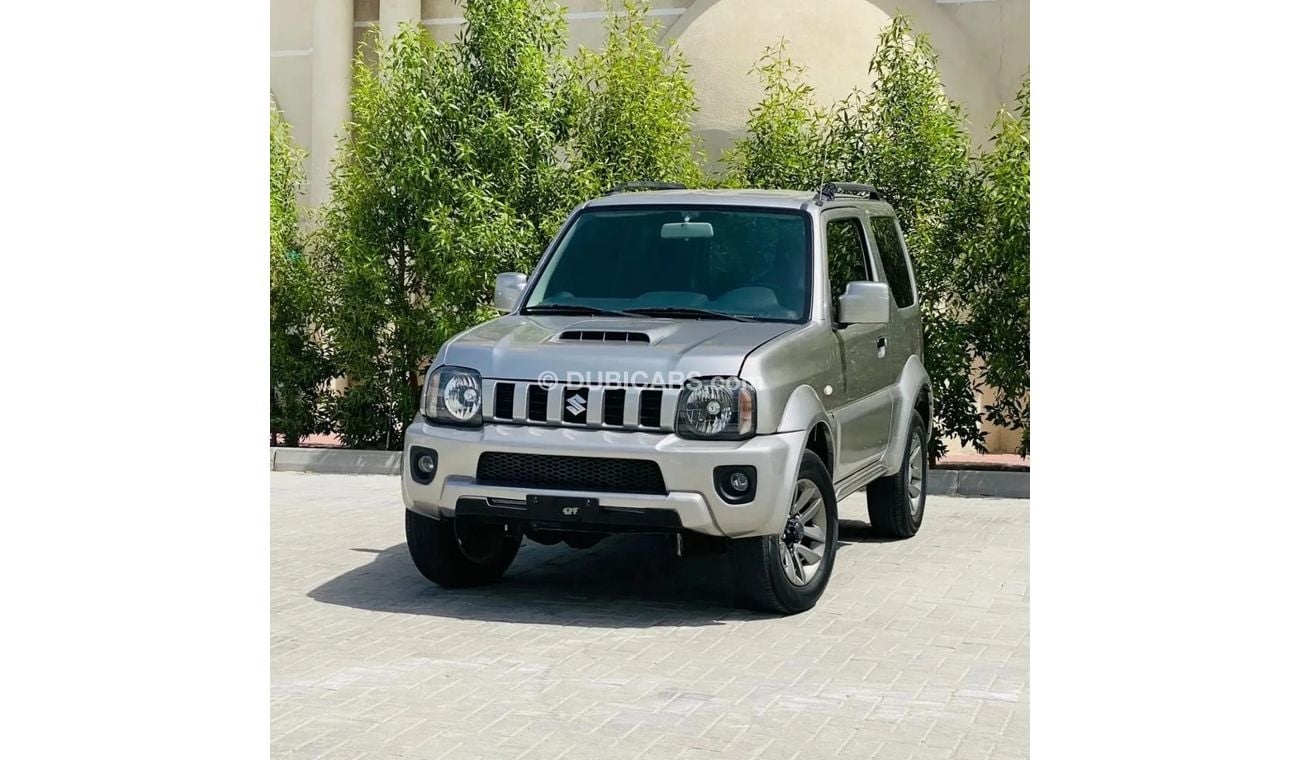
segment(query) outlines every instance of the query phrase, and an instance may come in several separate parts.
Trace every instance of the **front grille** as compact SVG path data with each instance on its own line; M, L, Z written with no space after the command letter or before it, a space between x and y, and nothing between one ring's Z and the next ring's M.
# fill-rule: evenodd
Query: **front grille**
M496 383L495 390L494 416L499 419L509 420L513 418L514 399L513 399L515 387L514 383Z
M529 488L587 491L609 491L630 493L663 494L667 492L659 467L655 462L647 460L486 452L479 456L476 478L482 484Z
M614 426L621 426L623 422L626 391L622 389L606 389L604 395L604 401L603 420L604 424Z
M673 386L568 385L531 383L484 378L484 419L491 422L553 426L567 426L645 431L671 432L673 425L672 414L675 410L681 389Z
M527 419L531 421L545 422L547 418L548 395L546 389L539 385L531 385L528 390L527 405Z
M644 427L659 427L663 393L659 390L643 390L641 394L641 404L639 412L639 422Z

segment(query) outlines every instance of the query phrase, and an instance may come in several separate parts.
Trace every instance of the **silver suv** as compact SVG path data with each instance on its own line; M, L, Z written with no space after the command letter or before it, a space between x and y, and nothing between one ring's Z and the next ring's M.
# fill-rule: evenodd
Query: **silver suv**
M496 581L513 560L523 539L583 548L614 532L674 533L678 548L711 547L730 554L738 588L751 606L788 614L813 607L830 578L837 550L837 500L866 487L870 520L877 534L898 538L914 536L924 517L931 399L913 271L894 211L870 185L828 184L815 193L747 190L690 191L638 182L581 205L568 220L530 278L516 272L497 276L495 305L503 314L444 343L426 377L420 414L405 434L402 484L409 552L422 575L446 587Z

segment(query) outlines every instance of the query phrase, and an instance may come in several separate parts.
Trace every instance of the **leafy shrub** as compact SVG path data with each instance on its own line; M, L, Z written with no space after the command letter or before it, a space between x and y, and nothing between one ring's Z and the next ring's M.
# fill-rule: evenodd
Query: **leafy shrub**
M271 407L270 428L272 446L280 436L286 446L296 446L304 435L328 431L326 384L333 374L331 364L321 344L314 339L314 327L321 310L320 283L313 261L303 250L299 236L297 196L304 179L301 165L305 152L293 143L289 125L273 105L270 111L270 400Z
M500 271L528 269L576 199L557 156L558 84L566 68L562 57L563 19L555 8L537 0L496 0L465 5L466 26L454 45L435 43L420 26L406 25L388 41L369 37L373 62L360 52L354 64L350 125L340 153L318 243L328 265L329 314L326 323L347 383L338 401L337 424L345 446L399 449L403 427L416 415L424 369L445 340L488 317L493 276Z
M691 132L691 118L697 109L694 88L688 74L688 65L679 48L671 42L665 50L656 41L660 25L646 21L647 2L623 0L619 15L613 2L606 0L606 45L600 53L581 49L568 85L569 134L574 163L589 172L591 190L598 191L629 181L656 180L679 182L691 187L700 185L703 179L696 142Z
M764 83L764 97L749 113L745 136L723 154L722 161L727 168L726 183L731 186L777 189L811 189L820 184L829 176L825 150L829 126L829 115L814 104L812 87L801 80L805 68L794 63L788 56L786 39L768 47L751 73L759 74Z
M494 206L515 216L535 242L521 263L530 267L569 212L582 197L559 158L561 151L563 93L571 65L564 55L565 23L558 7L543 0L477 0L465 3L465 25L452 49L457 63L452 87L461 110L444 116L456 132L453 169L472 179L469 203L484 213ZM467 198L459 194L446 197L452 216L461 209ZM496 272L489 270L485 281L489 286Z
M1002 109L995 120L992 150L981 157L978 168L984 227L960 272L957 284L967 308L974 352L981 360L981 377L993 393L993 401L985 406L985 417L996 424L1022 431L1020 454L1029 454L1029 297L1030 85L1027 77L1020 86L1014 111Z
M434 296L436 280L426 274L438 264L428 260L426 213L446 182L438 159L448 135L438 130L439 115L455 106L443 85L454 62L417 30L404 29L386 46L378 47L374 68L365 65L360 54L354 64L350 122L331 181L331 200L323 210L318 246L323 255L330 303L325 325L347 384L337 402L337 427L346 446L392 448L400 443L402 420L416 409L418 357L435 347L440 315L420 307Z

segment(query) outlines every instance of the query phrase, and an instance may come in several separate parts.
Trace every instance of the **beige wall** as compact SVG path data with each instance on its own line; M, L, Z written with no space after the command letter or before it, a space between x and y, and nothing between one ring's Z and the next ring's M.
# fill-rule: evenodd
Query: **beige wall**
M991 0L987 2L937 3L932 0L891 0L882 3L865 0L819 0L814 4L784 0L699 0L668 31L667 36L677 40L690 60L701 107L696 126L712 159L742 133L748 111L761 97L761 81L750 70L766 46L786 38L792 59L806 67L806 81L813 86L819 101L827 106L849 94L854 87L868 88L872 82L867 70L880 30L890 22L892 8L912 18L916 28L930 35L940 55L943 78L948 94L966 106L976 140L985 139L987 126L1001 105L1012 100L1021 77L1028 70L1028 0Z
M271 3L270 44L271 53L270 68L270 83L272 95L293 128L294 139L306 149L310 149L311 107L312 0L275 0Z

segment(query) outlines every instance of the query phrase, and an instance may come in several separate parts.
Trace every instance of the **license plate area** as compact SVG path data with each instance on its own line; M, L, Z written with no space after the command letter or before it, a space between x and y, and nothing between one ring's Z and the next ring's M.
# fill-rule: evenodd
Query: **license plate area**
M544 495L526 495L526 501L530 518L534 520L562 522L596 522L600 515L599 499L568 496Z

